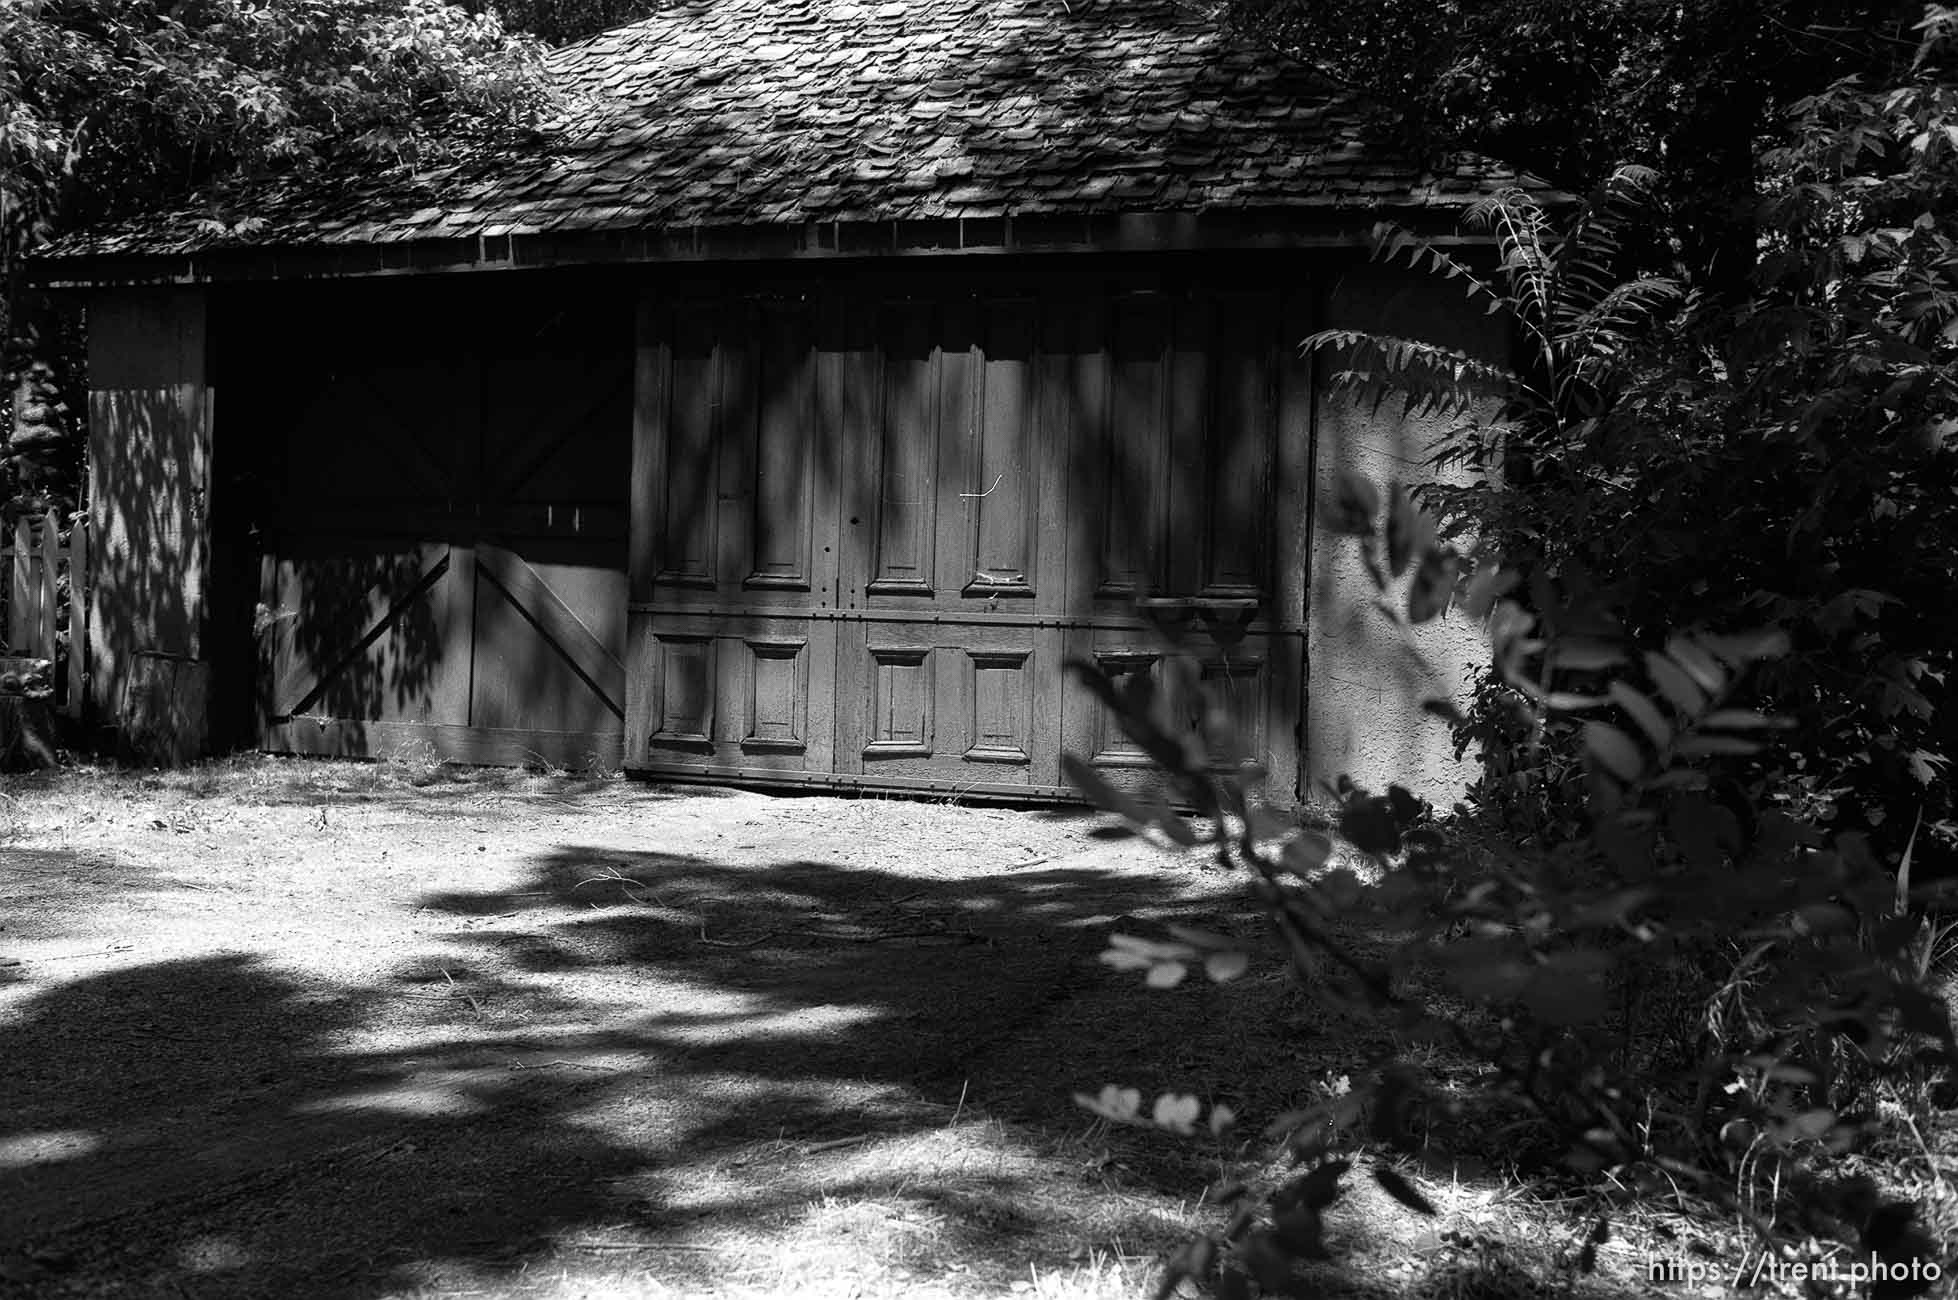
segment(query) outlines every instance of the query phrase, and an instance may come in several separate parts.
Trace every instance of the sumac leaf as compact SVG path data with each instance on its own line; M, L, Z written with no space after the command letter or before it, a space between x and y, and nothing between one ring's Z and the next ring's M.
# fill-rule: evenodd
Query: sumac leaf
M1749 755L1759 752L1763 747L1757 742L1733 736L1696 734L1680 738L1675 744L1673 752L1687 757L1725 755Z
M1284 869L1305 879L1317 872L1329 858L1333 848L1331 839L1319 831L1304 830L1285 845L1281 858Z
M1392 1197L1407 1207L1425 1216L1433 1216L1436 1212L1431 1202L1404 1177L1396 1171L1386 1166L1375 1166L1373 1172L1376 1182Z
M1736 668L1742 668L1754 662L1781 657L1789 652L1791 642L1786 632L1778 628L1767 628L1748 633L1721 635L1702 635L1699 639L1701 644Z
M1764 729L1785 729L1794 725L1793 719L1766 715L1753 710L1733 709L1722 709L1711 712L1700 721L1702 726L1739 730Z
M1421 519L1404 487L1396 483L1391 490L1386 532L1389 568L1393 576L1398 578L1405 572L1417 548L1417 533Z
M1323 1239L1323 1222L1317 1208L1301 1205L1274 1216L1273 1233L1281 1245L1296 1258L1319 1260L1326 1258L1328 1254Z
M1566 691L1551 691L1544 696L1544 703L1549 710L1557 712L1578 712L1597 707L1608 702L1607 697L1589 695Z
M1323 1163L1285 1185L1273 1198L1274 1207L1282 1210L1297 1206L1303 1206L1316 1210L1330 1206L1342 1193L1341 1180L1351 1167L1350 1162L1345 1160L1331 1160Z
M1135 1123L1142 1099L1139 1090L1132 1088L1122 1088L1112 1084L1105 1086L1096 1097L1081 1093L1074 1094L1074 1100L1083 1107L1113 1121L1124 1123Z
M1667 654L1685 670L1701 688L1710 694L1717 693L1725 687L1728 679L1726 670L1712 654L1691 639L1677 636L1669 639L1666 646Z
M1608 687L1609 696L1639 727L1658 749L1665 749L1674 737L1671 727L1655 704L1641 692L1622 682L1614 681Z
M1465 715L1453 701L1440 697L1433 697L1422 701L1421 707L1424 711L1453 725L1460 725L1466 721Z
M1061 758L1062 769L1071 783L1097 806L1120 817L1135 826L1146 826L1149 822L1149 815L1139 802L1113 786L1085 760L1071 753L1064 753Z
M1378 490L1372 482L1351 469L1343 469L1338 474L1329 506L1326 512L1326 527L1333 532L1347 535L1362 536L1371 534L1374 528L1374 518L1380 506Z
M1370 798L1355 797L1348 800L1339 815L1339 832L1356 847L1369 855L1386 856L1399 852L1401 845L1401 831L1388 800L1376 797Z
M1423 556L1410 588L1408 609L1410 622L1418 625L1432 620L1444 611L1452 595L1460 565L1460 557L1451 549L1431 545Z
M1828 936L1850 934L1856 930L1856 918L1848 909L1837 904L1826 902L1816 902L1799 907L1793 914L1799 932L1814 936Z
M1249 964L1248 954L1238 951L1225 951L1210 953L1204 960L1204 971L1213 982L1224 983L1237 979L1245 973Z
M1586 722L1583 731L1585 750L1606 769L1623 781L1630 782L1637 780L1644 768L1644 761L1635 742L1623 731L1609 724L1600 722Z
M1693 718L1705 709L1707 702L1705 694L1684 669L1665 656L1654 652L1647 652L1644 658L1647 669L1655 684L1682 718Z
M1166 961L1152 965L1145 977L1145 982L1149 987L1161 989L1173 988L1181 984L1188 975L1188 967L1181 961Z
M1505 569L1492 558L1478 561L1463 600L1463 611L1471 618L1479 620L1489 615L1497 600L1517 585L1518 578L1515 572Z
M1266 1292L1282 1292L1290 1285L1293 1257L1267 1232L1260 1232L1248 1238L1239 1249L1239 1258L1244 1267Z
M1201 1112L1201 1105L1198 1099L1192 1095L1167 1093L1158 1097L1154 1105L1152 1115L1153 1122L1160 1128L1185 1136L1194 1133L1196 1122Z
M1556 668L1573 671L1590 671L1613 666L1626 662L1626 654L1623 647L1609 642L1586 638L1568 638L1554 643L1551 653Z

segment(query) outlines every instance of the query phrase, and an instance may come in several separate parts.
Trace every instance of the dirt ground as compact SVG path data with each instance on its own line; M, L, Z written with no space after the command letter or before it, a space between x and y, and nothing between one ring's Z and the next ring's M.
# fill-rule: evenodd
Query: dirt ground
M1126 1189L1069 1093L1099 1087L1097 1026L1066 1014L1076 994L1118 980L1093 958L1117 918L1216 912L1224 882L1138 843L1097 841L1093 819L941 805L655 788L628 782L253 760L171 777L105 774L10 783L0 879L0 1293L58 1296L567 1295L913 1283L978 1294L1060 1272L1128 1273L1175 1238L1178 1196Z
M252 759L167 775L101 772L10 779L0 800L0 1297L1048 1296L1084 1300L1142 1293L1163 1253L1209 1214L1197 1199L1231 1150L1099 1123L1070 1099L1109 1082L1190 1091L1252 1111L1297 1103L1363 1055L1296 1007L1280 971L1156 992L1096 961L1109 933L1178 919L1249 936L1257 923L1231 878L1134 840L1107 839L1092 815L656 787L614 779ZM1456 1247L1523 1213L1533 1236L1588 1226L1455 1171L1427 1182L1444 1217L1420 1222L1360 1178L1332 1222L1345 1296L1529 1294L1467 1287ZM1249 1077L1297 1092L1251 1098L1233 1089Z

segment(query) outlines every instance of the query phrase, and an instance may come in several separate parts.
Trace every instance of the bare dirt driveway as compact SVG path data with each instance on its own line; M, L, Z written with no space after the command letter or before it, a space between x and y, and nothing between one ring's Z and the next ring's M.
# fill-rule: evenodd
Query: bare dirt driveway
M1130 1293L1184 1225L1206 1153L1184 1152L1192 1177L1151 1176L1069 1099L1111 1080L1200 1086L1221 989L1150 996L1095 961L1112 925L1180 917L1244 926L1228 880L1138 842L1097 839L1093 817L940 805L659 788L625 781L253 759L164 776L103 771L8 781L0 818L0 1295L163 1297L529 1295Z

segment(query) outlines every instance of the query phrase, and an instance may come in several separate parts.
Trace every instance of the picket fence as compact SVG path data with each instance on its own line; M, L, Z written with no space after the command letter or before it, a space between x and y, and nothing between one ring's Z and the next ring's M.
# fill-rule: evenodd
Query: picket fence
M0 538L0 598L4 603L4 655L51 660L64 652L68 659L64 708L73 713L81 695L84 620L80 615L81 582L75 580L86 572L87 536L85 524L79 520L64 539L58 511L20 516L9 535ZM62 602L69 604L68 618L62 619ZM64 649L59 633L70 632Z

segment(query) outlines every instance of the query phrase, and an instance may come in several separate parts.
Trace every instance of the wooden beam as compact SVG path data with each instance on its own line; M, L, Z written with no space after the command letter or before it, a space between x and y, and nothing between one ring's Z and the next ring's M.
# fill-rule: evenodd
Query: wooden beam
M496 584L525 615L535 621L546 637L600 695L613 712L623 717L624 667L619 657L577 616L522 557L490 543L479 543L475 549L478 571Z
M1070 255L1178 251L1358 249L1367 247L1373 224L1389 217L1445 247L1485 247L1493 239L1460 232L1460 209L1422 205L1366 207L1324 205L1235 211L1015 216L1010 213L971 218L527 234L386 244L323 244L298 248L238 248L170 255L36 258L27 262L29 281L51 290L123 285L370 277L529 270L570 266L967 257L1033 253Z

